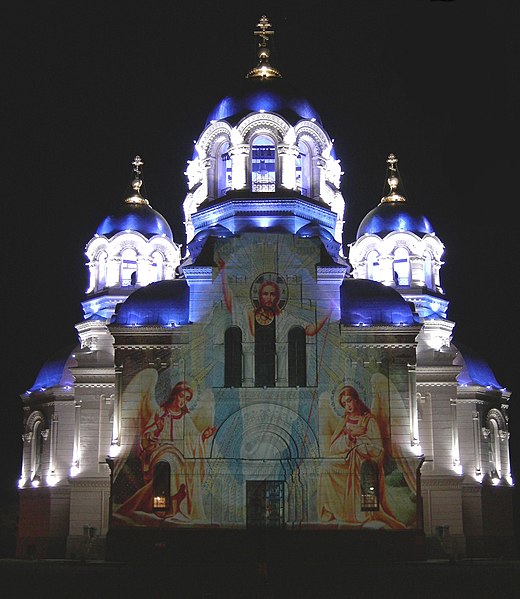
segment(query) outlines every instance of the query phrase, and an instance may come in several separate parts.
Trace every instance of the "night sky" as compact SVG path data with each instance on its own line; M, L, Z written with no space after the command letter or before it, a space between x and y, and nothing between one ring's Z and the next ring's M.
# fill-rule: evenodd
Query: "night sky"
M513 392L510 411L514 465L520 476L520 424L518 364L517 321L512 317L520 296L515 204L518 191L518 136L514 137L514 125L518 126L519 2L422 0L298 2L190 2L188 7L172 1L140 2L26 2L19 0L3 12L3 200L4 360L4 391L1 405L5 490L14 490L19 471L21 423L20 394L32 385L41 366L53 353L76 339L74 325L83 318L81 305L87 282L84 249L100 222L128 195L134 155L144 158L144 192L151 205L169 220L177 243L185 243L181 208L187 189L184 171L211 108L234 88L256 62L256 42L252 34L261 15L266 13L275 31L272 63L319 112L343 169L342 190L347 204L344 244L352 242L362 217L380 202L388 153L396 154L407 200L421 209L446 247L440 281L450 302L448 317L456 323L455 336L486 358L500 384Z

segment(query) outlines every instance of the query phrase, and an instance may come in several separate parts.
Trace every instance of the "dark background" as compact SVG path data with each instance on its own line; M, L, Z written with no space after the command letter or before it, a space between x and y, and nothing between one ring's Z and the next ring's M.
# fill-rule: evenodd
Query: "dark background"
M377 205L382 195L388 153L396 153L406 196L426 214L446 248L440 281L450 302L448 317L456 322L455 335L489 361L499 383L512 392L510 429L514 471L520 472L520 411L518 407L517 327L516 314L520 289L517 234L518 178L518 124L519 2L422 0L298 2L190 2L28 2L20 0L3 11L3 90L2 159L4 380L2 403L2 496L15 496L20 462L21 411L19 395L32 385L41 366L55 351L76 339L74 325L83 318L81 304L87 284L84 249L102 219L126 197L131 179L131 162L137 153L144 159L145 194L152 206L169 220L177 243L184 243L182 204L187 191L185 168L209 112L245 75L256 62L256 41L252 34L262 13L268 15L275 31L272 62L318 110L344 171L341 188L347 204L344 244L352 242L362 217Z

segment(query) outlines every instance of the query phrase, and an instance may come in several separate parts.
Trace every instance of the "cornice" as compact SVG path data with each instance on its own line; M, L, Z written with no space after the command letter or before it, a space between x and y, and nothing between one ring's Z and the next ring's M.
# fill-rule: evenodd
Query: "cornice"
M437 475L421 474L421 489L430 488L455 488L460 489L464 480L464 476L450 475Z

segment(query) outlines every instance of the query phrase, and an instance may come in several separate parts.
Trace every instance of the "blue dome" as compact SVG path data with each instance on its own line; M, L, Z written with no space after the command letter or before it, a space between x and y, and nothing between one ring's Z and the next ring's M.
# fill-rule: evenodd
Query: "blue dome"
M381 202L378 206L369 212L364 218L359 226L356 237L357 240L366 234L375 234L382 237L393 231L405 231L414 233L420 236L427 234L434 234L434 230L431 224L427 218L410 207L408 202Z
M410 304L394 289L377 282L363 279L345 279L340 288L341 323L347 325L411 325L416 323Z
M457 341L454 344L460 354L455 360L455 364L464 366L457 377L459 384L464 385L474 385L493 388L499 391L503 387L498 383L492 370L486 361L472 349Z
M211 238L219 238L219 239L232 237L236 237L230 230L222 225L217 223L217 224L198 231L188 245L192 264L198 258L207 242Z
M235 95L226 96L216 105L207 118L206 127L213 120L219 120L223 119L235 123L248 113L262 111L278 113L292 124L302 119L314 119L321 124L320 116L308 101L294 92L294 88L290 87L283 79L264 80L246 79L242 84L242 89Z
M184 279L175 279L152 283L145 287L138 289L116 308L116 313L112 319L112 324L127 326L176 326L189 323L189 302L190 296L188 282Z
M147 202L143 201L139 202L125 201L117 211L103 220L96 230L96 234L110 237L122 231L133 231L141 233L148 239L156 235L164 235L173 242L173 235L170 226L164 217L150 206Z
M39 391L58 386L73 386L74 379L69 368L78 365L73 353L79 346L75 344L64 347L57 352L46 361L40 370L33 385L29 390L31 392Z
M296 232L296 236L302 238L307 238L318 237L324 241L333 241L334 238L331 232L317 222L313 221L303 226Z

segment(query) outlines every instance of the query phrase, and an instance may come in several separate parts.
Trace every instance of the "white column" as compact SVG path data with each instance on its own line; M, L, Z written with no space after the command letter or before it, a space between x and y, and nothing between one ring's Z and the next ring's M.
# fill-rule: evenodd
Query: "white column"
M481 430L479 414L476 410L473 414L473 436L474 444L475 466L475 475L479 477L482 475L481 450L481 436L480 438Z
M457 405L455 399L450 399L451 417L452 439L452 462L454 468L459 474L461 469L460 457L459 442L458 432L457 417Z

